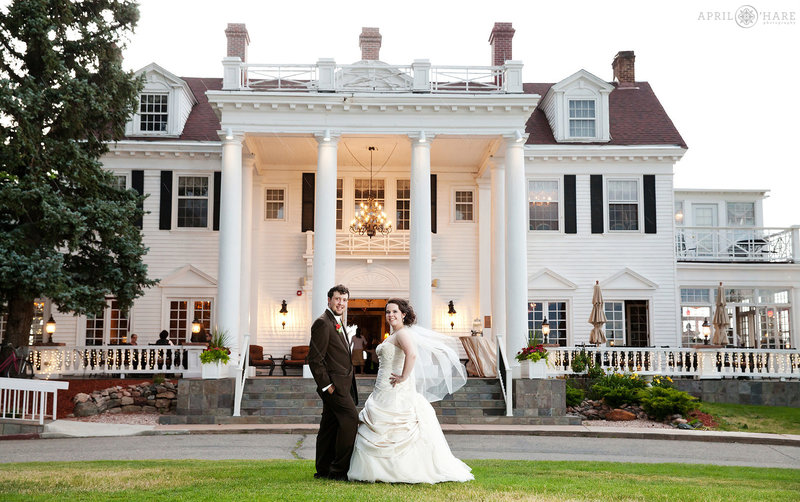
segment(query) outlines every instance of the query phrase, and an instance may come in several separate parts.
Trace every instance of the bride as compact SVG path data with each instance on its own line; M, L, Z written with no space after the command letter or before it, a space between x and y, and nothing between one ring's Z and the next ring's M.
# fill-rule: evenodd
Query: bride
M360 423L348 474L349 480L374 482L435 483L449 481L466 481L474 479L470 467L452 455L430 402L440 400L446 395L454 392L466 382L464 370L454 351L445 345L446 336L413 325L416 316L407 301L400 299L390 299L386 306L386 318L393 334L377 347L379 366L374 389L359 416Z

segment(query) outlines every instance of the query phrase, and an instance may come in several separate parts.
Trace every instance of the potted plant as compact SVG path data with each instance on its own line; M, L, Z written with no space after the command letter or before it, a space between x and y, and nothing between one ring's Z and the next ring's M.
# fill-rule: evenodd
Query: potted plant
M524 364L527 362L528 366L528 372L529 378L546 378L546 368L548 353L545 347L541 344L529 345L517 353L516 360Z
M230 355L231 351L228 347L228 343L227 331L221 331L216 328L213 328L211 338L208 343L208 347L200 354L200 359L203 379L215 379L222 378L227 376L227 365L230 359Z

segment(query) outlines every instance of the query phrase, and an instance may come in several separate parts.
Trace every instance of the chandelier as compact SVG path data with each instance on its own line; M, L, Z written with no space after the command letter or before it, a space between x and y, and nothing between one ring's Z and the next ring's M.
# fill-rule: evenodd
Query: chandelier
M377 149L373 146L368 147L370 154L370 177L369 184L368 199L366 203L360 202L360 210L357 211L356 216L351 222L350 227L350 232L361 235L367 235L370 239L378 233L388 235L392 230L392 226L391 222L387 220L386 214L382 211L382 207L376 200L372 189L373 173L373 152Z

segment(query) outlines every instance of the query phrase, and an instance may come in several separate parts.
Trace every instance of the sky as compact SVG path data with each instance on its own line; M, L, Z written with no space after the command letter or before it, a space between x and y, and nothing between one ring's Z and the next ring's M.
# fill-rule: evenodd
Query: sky
M648 81L690 149L675 167L675 188L768 189L770 195L764 203L764 225L781 227L800 224L800 163L795 153L800 133L800 100L797 96L797 69L800 58L800 2L748 0L760 16L752 27L740 27L734 20L739 1L537 1L405 0L401 2L349 0L327 1L312 0L279 2L184 0L140 0L140 22L125 51L125 67L134 71L154 61L175 75L191 77L222 77L221 59L225 56L227 23L246 23L250 38L248 61L273 64L312 63L326 56L344 64L360 60L358 37L363 26L378 27L383 37L380 59L390 64L408 65L415 59L429 59L433 65L490 65L488 38L494 22L514 23L513 57L524 62L524 82L558 82L582 68L610 82L612 57L620 50L633 50L636 55L636 80Z

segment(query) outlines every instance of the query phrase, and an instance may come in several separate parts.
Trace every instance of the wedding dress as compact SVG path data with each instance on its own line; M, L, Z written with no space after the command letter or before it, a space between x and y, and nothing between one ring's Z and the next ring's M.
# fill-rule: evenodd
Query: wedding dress
M417 391L413 371L407 380L392 387L390 380L391 373L402 374L405 357L403 350L388 341L377 346L379 366L374 389L359 415L360 423L348 475L349 479L369 482L434 483L449 481L463 482L474 479L470 467L452 455L434 411L426 397Z

